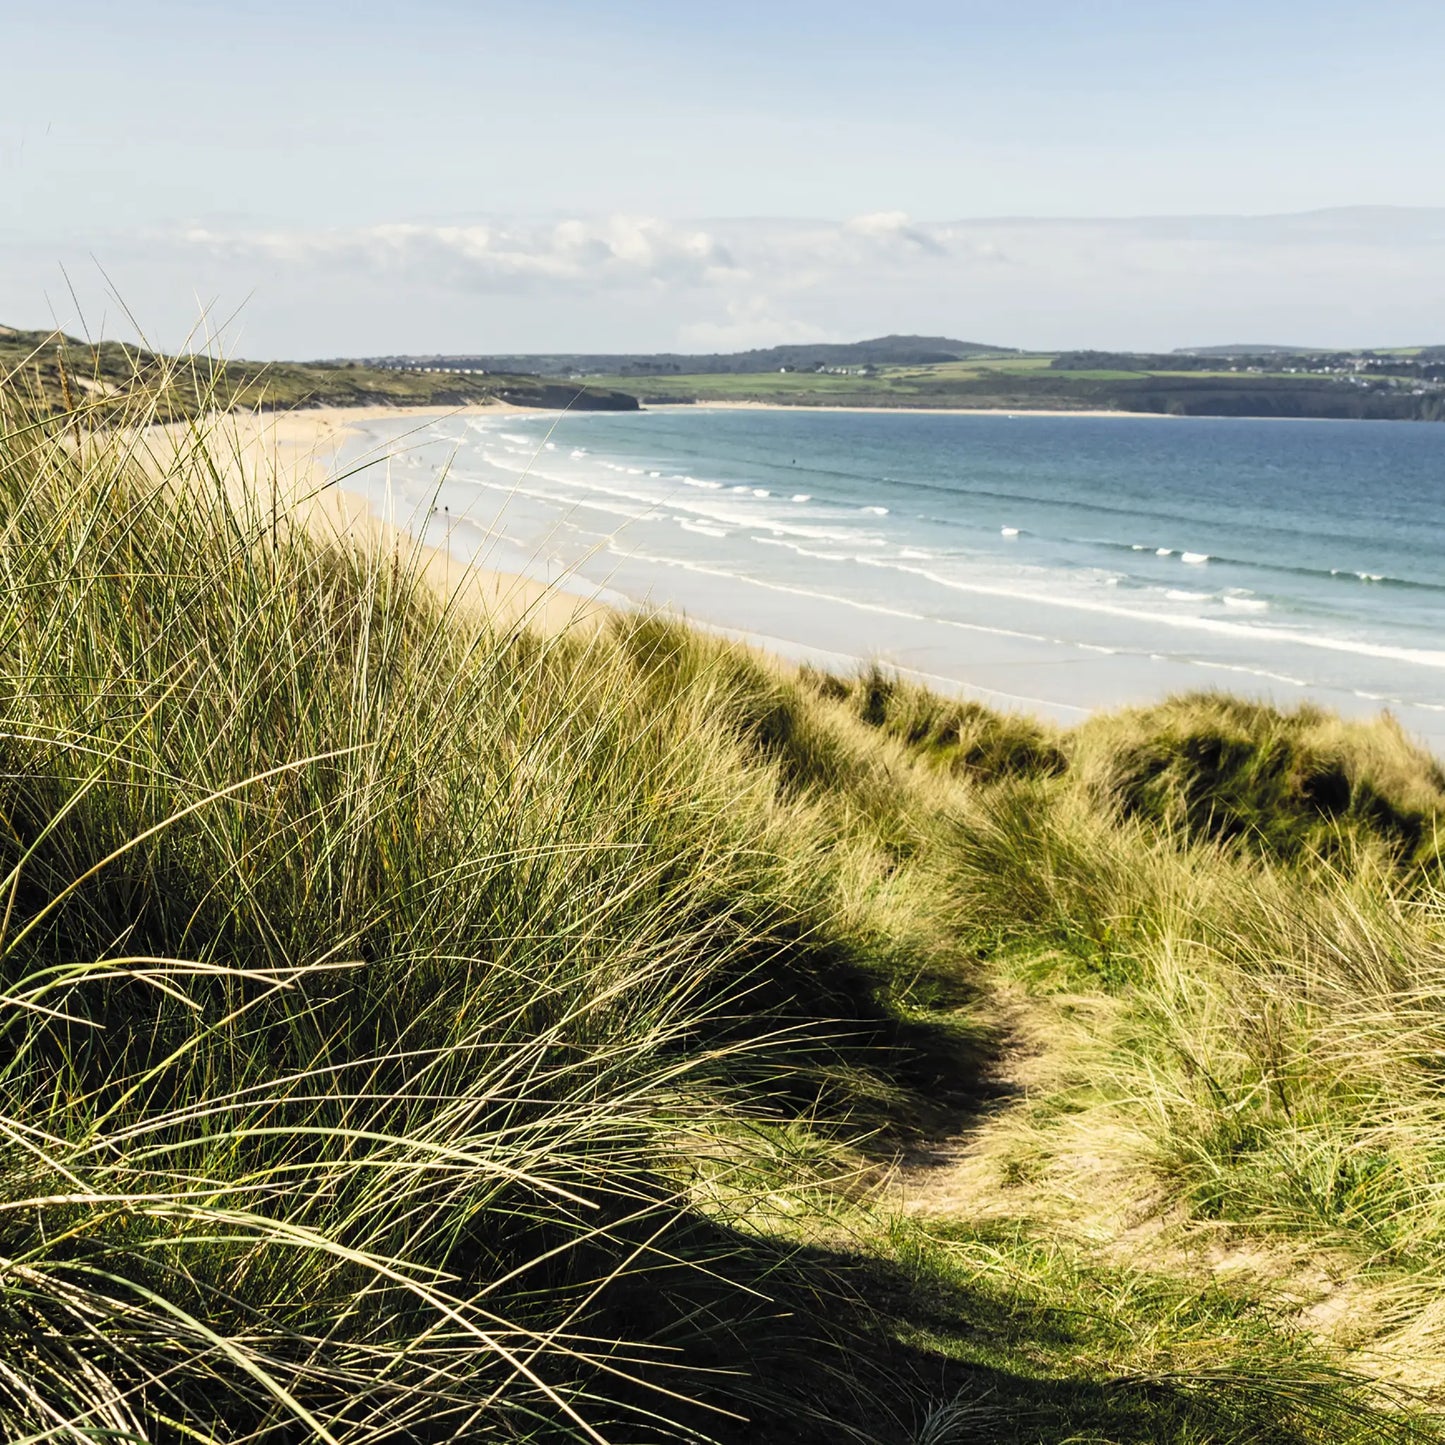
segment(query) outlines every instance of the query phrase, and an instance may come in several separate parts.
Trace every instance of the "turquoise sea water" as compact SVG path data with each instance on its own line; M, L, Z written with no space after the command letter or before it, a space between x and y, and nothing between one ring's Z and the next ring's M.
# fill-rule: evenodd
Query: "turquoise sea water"
M1355 714L1390 706L1415 733L1445 739L1445 426L1376 423L719 410L696 408L617 414L479 416L368 424L350 452L392 451L388 464L362 474L373 504L489 566L571 578L569 586L676 606L703 622L769 639L789 651L873 658L1067 718L1078 708L1144 699L1184 687L1219 686L1293 701L1311 695Z

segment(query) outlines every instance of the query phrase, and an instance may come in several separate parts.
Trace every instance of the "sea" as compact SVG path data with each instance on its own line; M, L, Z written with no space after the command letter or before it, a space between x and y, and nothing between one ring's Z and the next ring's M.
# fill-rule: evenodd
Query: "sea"
M1310 699L1358 717L1389 709L1410 732L1445 756L1445 426L1411 423L783 410L674 407L627 413L553 413L387 418L358 426L342 459L346 487L366 494L374 510L457 556L621 605L671 608L696 623L838 669L876 661L954 692L1071 722L1093 708L1141 703L1183 690L1222 689L1291 704Z

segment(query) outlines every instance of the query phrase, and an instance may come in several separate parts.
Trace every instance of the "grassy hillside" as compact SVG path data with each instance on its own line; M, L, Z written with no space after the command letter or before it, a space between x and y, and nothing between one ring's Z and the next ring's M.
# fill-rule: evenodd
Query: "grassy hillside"
M145 349L111 341L92 345L56 332L26 331L0 326L0 384L28 398L37 411L56 413L78 407L98 419L123 413L134 397L142 406L155 406L170 420L194 416L201 405L277 410L326 405L356 406L403 405L454 406L500 400L522 405L593 410L636 409L636 398L601 387L544 380L535 376L473 375L391 370L348 363L333 365L229 362L223 366L205 354L179 361Z
M412 558L320 542L269 507L264 477L238 500L220 484L226 437L194 430L173 455L135 392L126 427L91 432L0 392L0 895L0 1437L13 1441L432 1442L451 1440L1277 1443L1436 1441L1445 1393L1445 1042L1441 768L1395 729L1193 695L1060 732L866 672L850 679L785 668L661 618L631 617L558 637L455 610L422 584Z

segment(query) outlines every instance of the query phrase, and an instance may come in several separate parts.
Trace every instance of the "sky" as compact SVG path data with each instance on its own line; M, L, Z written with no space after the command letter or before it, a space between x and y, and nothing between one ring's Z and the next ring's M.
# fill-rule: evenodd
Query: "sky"
M167 347L216 333L235 355L289 357L468 351L718 349L909 331L1034 348L1089 346L1155 349L1249 340L1314 345L1445 343L1445 106L1439 76L1445 5L1421 0L1210 0L1033 0L1029 5L923 0L734 0L728 6L653 0L410 0L410 4L147 0L43 7L0 0L0 323L144 335Z

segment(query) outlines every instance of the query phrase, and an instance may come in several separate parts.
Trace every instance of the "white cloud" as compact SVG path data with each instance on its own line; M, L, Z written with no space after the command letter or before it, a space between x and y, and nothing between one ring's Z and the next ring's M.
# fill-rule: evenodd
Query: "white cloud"
M941 299L965 293L981 278L996 288L999 267L1017 268L1016 286L1069 282L1088 289L1163 284L1249 286L1267 277L1287 291L1306 278L1361 283L1364 277L1415 276L1439 263L1445 243L1443 213L1375 210L1257 218L1147 218L1135 220L983 220L921 223L898 211L868 212L839 223L788 220L681 223L651 216L580 217L550 222L504 219L452 224L388 223L344 230L229 232L197 227L179 233L179 243L239 266L261 261L278 267L373 274L425 287L483 292L565 288L589 292L713 290L739 303L763 294L777 297L836 289L935 288Z
M768 297L759 295L727 302L724 319L713 318L686 323L679 328L678 344L688 349L701 352L745 350L783 344L827 341L835 338L825 327L788 317Z
M648 284L695 286L743 279L725 246L705 229L644 217L619 216L569 220L547 224L506 221L449 225L429 225L401 222L344 230L220 234L200 227L184 231L181 240L236 263L251 257L285 265L322 265L385 273L476 291L530 284L587 286Z
M478 290L533 283L602 289L640 286L748 288L757 283L789 289L807 288L855 267L902 269L931 258L991 256L993 244L963 241L945 227L918 225L902 212L878 212L839 223L798 221L679 223L655 217L618 215L539 223L511 220L435 225L400 222L344 230L225 232L195 226L179 233L181 243L240 264L249 258L284 265L322 265L397 274Z
M159 236L98 238L90 246L132 311L165 337L187 334L198 295L223 316L242 304L243 345L251 355L302 356L441 350L509 351L744 348L791 340L847 339L893 331L944 334L1006 346L1156 349L1245 340L1324 345L1445 342L1445 210L1373 208L1270 217L917 220L900 211L876 210L838 221L777 218L680 221L645 215L468 218L437 225L405 220L352 228L247 230L213 223ZM88 264L84 255L0 246L0 288L12 294L69 296L55 259L77 280Z
M848 220L842 228L845 234L890 246L902 245L913 250L940 255L946 254L946 247L939 238L928 230L913 224L907 213L899 211L865 213Z

